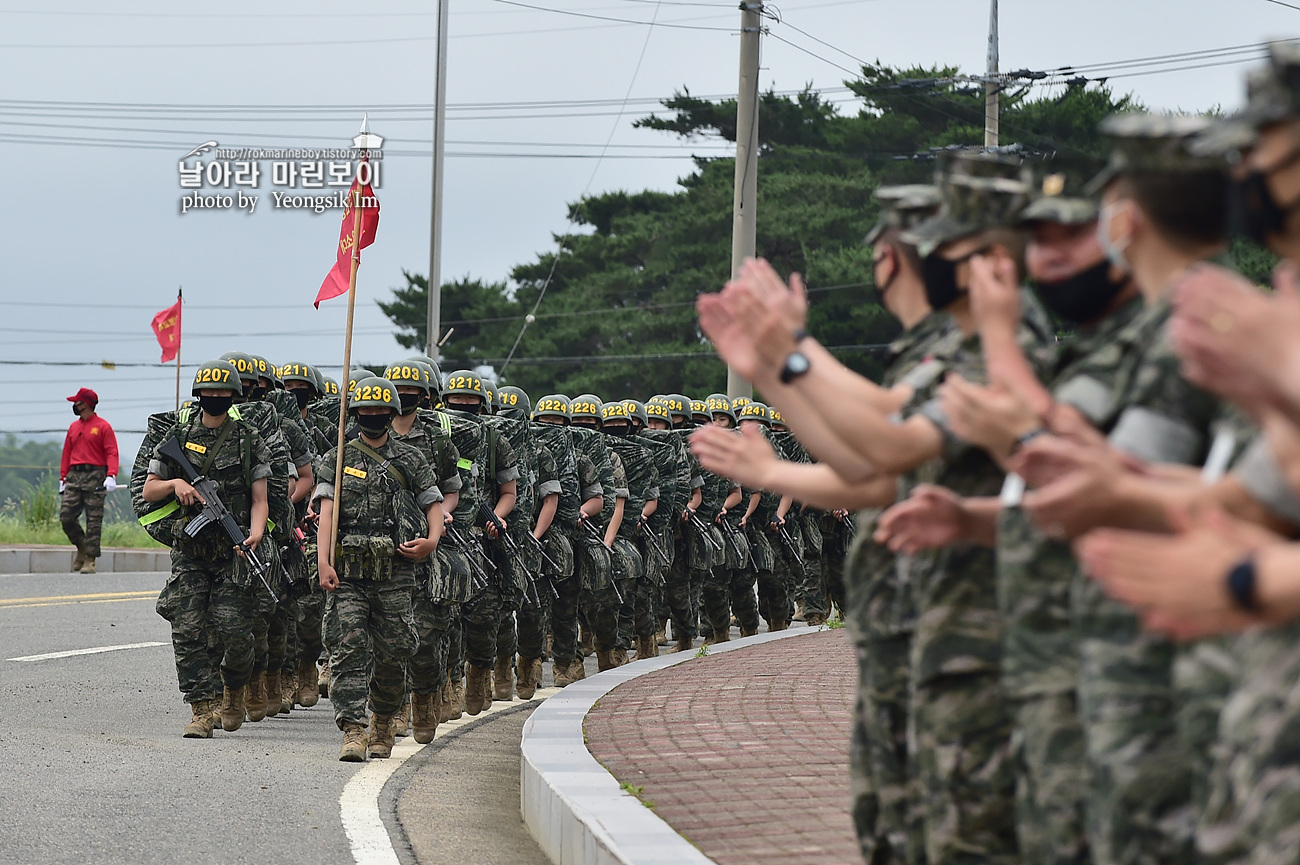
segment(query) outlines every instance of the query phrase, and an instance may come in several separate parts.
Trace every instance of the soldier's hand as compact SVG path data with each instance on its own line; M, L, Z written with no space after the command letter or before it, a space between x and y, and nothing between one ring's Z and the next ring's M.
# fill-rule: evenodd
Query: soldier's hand
M176 479L172 481L173 487L173 492L178 501L183 505L192 505L198 503L205 503L203 499L189 483L181 479Z
M250 533L244 542L244 546L251 552L255 552L264 538L264 533L258 532L260 533Z
M436 551L437 543L430 539L425 537L403 543L398 549L399 553L404 557L413 561L421 561Z
M1019 325L1020 317L1020 286L1014 262L1008 256L995 254L975 255L969 260L971 311L981 332L1014 335Z
M756 489L764 487L769 481L768 472L775 468L779 459L771 443L756 429L743 430L741 436L719 427L705 426L697 429L690 435L690 447L704 468L713 473L727 478L743 486Z
M982 386L967 381L959 375L953 374L948 377L938 390L943 410L949 419L952 430L958 437L978 445L995 457L1006 457L1013 451L1019 437L1040 428L1042 423L1031 406L1016 394L1000 388Z
M681 519L682 522L688 522L693 515L694 517L695 511L688 507L683 512Z
M336 571L331 565L323 562L319 564L319 584L326 592L331 592L337 589L339 585L339 580Z
M913 554L921 550L949 546L959 541L963 536L967 521L958 495L947 488L924 484L915 488L909 498L891 507L881 515L873 540L887 546L891 551Z
M748 525L749 516L744 514L739 521L739 526L742 528L746 528Z
M714 520L715 524L722 524L723 521L727 514L727 510L725 508L721 508Z
M500 534L495 523L489 521L485 527L486 532L491 538L495 539L499 538ZM502 527L506 528L506 521L502 518L498 517Z

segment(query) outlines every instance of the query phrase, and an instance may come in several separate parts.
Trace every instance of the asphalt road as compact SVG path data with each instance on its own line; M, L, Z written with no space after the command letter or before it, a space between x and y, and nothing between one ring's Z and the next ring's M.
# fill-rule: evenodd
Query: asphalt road
M211 740L183 740L180 732L191 716L177 688L168 625L153 610L165 574L0 575L0 855L0 863L171 863L183 861L351 863L352 855L340 821L339 793L359 767L336 761L341 739L327 701L227 733L218 730ZM163 644L41 660L14 660L42 654L145 643ZM516 761L513 804L518 807Z

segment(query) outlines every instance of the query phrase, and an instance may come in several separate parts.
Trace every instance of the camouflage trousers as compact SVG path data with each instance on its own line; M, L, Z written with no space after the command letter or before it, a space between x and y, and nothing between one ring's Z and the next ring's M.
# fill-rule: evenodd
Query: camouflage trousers
M853 807L854 813L877 814L874 825L858 825L860 845L875 851L877 863L901 863L906 861L909 835L915 834L919 827L910 828L912 775L907 746L911 639L904 634L890 638L872 640L859 644L860 732L855 734L866 742L862 768L854 772L853 788L860 791Z
M1231 654L1242 674L1223 705L1209 786L1208 805L1195 834L1200 861L1209 865L1295 863L1300 845L1300 687L1300 624L1294 624L1239 636L1231 644Z
M60 502L60 522L69 541L86 555L97 559L101 554L101 538L106 492L103 488L107 473L106 467L98 466L77 465L69 468ZM84 509L87 524L84 530L79 522Z
M575 578L581 587L579 599L579 609L593 634L595 647L598 651L611 650L617 647L619 602L614 587L613 565L610 551L589 539L576 539L574 543L575 563Z
M486 586L475 592L468 602L461 605L460 620L464 637L464 657L468 663L480 668L492 669L497 656L497 636L504 610L510 610L513 588L503 590L497 579L491 579Z
M581 588L579 579L574 575L554 583L558 597L552 596L551 605L551 621L553 637L552 650L553 661L557 669L565 667L578 658L578 610Z
M1084 793L1087 785L1085 747L1075 694L1068 692L1022 698L1015 702L1015 729L1011 740L1016 774L1016 826L1022 861L1050 865L1086 865L1090 862L1083 821Z
M1208 805L1210 779L1214 765L1215 746L1219 737L1219 722L1228 696L1242 679L1242 670L1235 650L1236 638L1205 639L1176 649L1173 678L1178 707L1176 722L1178 738L1191 763L1192 778L1191 797L1193 812L1198 815L1204 813Z
M406 696L405 666L417 649L417 632L412 610L413 575L410 570L398 568L391 579L378 582L367 580L345 580L326 598L324 616L326 643L331 646L331 676L329 697L334 709L336 723L341 730L345 723L367 724L367 707L380 716L393 716L401 706Z
M446 663L449 680L453 682L461 681L464 677L466 660L465 651L465 630L462 616L459 611L453 618L449 629L447 641L447 658Z
M636 597L636 587L645 577L645 564L637 545L631 538L616 537L611 557L612 573L622 599L618 604L617 619L617 648L624 650L632 649L635 637Z
M259 601L259 593L250 587L240 587L231 580L232 563L217 564L187 557L173 549L171 576L158 596L156 612L170 623L179 686L188 704L218 698L224 686L234 689L242 688L251 678L255 659L252 626L254 611Z
M448 677L447 653L452 624L457 618L458 604L444 601L431 601L423 587L416 586L412 599L412 613L418 644L407 665L407 675L410 692L421 695L435 693L446 684Z
M643 562L643 576L631 586L633 602L632 625L632 637L652 637L658 630L658 593L659 581L663 579L666 568L664 563L645 540L636 543Z
M1087 754L1089 788L1085 808L1087 833L1093 861L1099 865L1157 862L1190 862L1195 817L1191 803L1192 760L1180 745L1177 733L1177 702L1172 681L1174 649L1168 641L1143 630L1135 614L1105 597L1100 588L1080 576L1072 587L1072 604L1078 612L1081 632L1078 698Z
M823 622L829 616L829 604L823 566L824 541L819 525L821 517L810 514L799 517L803 544L803 558L804 570L802 575L795 573L796 584L795 597L803 606L804 618L814 623Z
M674 538L673 562L667 573L664 589L664 597L672 624L674 638L688 637L694 639L696 635L699 613L694 601L704 578L704 571L693 566L690 539L684 532Z
M546 654L545 649L545 638L550 629L552 603L554 596L545 579L538 579L540 603L526 602L521 605L514 618L514 638L509 643L522 658L544 658ZM498 633L498 653L505 654L502 644L502 635Z
M705 575L702 588L704 618L713 632L729 632L731 617L735 616L743 631L757 631L759 621L757 601L754 591L755 578L753 571L741 568L735 569L715 566L712 572Z
M958 863L993 865L1018 863L1015 820L1013 762L1011 758L1012 713L999 672L941 676L919 684L913 683L909 719L908 750L914 773L908 862L935 865Z
M513 658L518 649L519 637L516 621L524 605L533 606L533 602L527 599L523 592L517 591L504 595L498 622L496 642L496 658L504 657Z
M325 597L325 592L316 584L312 589L297 600L296 607L297 655L299 662L310 662L314 663L320 659L324 650L322 631Z
M752 569L742 568L731 570L729 585L729 598L732 615L736 618L742 631L749 633L757 633L760 622L756 589L756 575Z

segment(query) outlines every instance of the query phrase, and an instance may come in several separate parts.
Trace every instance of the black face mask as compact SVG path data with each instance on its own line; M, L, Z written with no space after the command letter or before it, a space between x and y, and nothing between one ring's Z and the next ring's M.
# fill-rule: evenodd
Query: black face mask
M628 437L631 433L631 428L625 424L619 424L612 426L602 426L602 431L608 435L616 437Z
M922 260L922 277L927 301L934 312L942 311L958 299L964 291L958 286L956 279L956 269L960 261L950 261L941 257L937 253L933 253Z
M227 413L233 404L234 400L232 396L210 396L200 395L198 401L200 408L205 412L214 416L219 416Z
M1266 245L1269 236L1283 234L1288 212L1278 204L1268 187L1266 174L1255 170L1239 180L1234 179L1229 183L1228 206L1228 231L1231 236L1241 237L1261 245Z
M257 385L249 388L247 392L247 399L250 401L259 401L264 399L267 392L267 388Z
M401 414L405 416L414 412L419 405L422 398L422 394L404 393L398 393L400 403L402 407Z
M383 432L389 425L391 421L391 417L386 414L363 414L357 413L356 418L357 422L364 432L374 437Z
M76 404L72 405L72 413L76 416L80 417L80 412Z
M1035 283L1035 289L1044 306L1065 322L1076 325L1090 323L1100 318L1129 280L1125 276L1117 281L1112 279L1110 273L1112 265L1107 258L1100 263L1067 279L1046 283Z
M297 388L288 390L295 399L300 410L305 408L310 401L311 393L309 389L305 388Z

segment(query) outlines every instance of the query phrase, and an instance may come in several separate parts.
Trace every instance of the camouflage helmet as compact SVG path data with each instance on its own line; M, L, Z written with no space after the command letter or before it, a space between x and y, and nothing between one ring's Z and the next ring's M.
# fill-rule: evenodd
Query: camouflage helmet
M497 413L505 417L517 420L527 420L531 414L531 402L526 392L521 388L511 385L507 385L498 389L498 406Z
M488 397L484 389L483 379L473 371L467 370L457 370L449 374L441 393L444 400L453 395L476 397L479 401L479 411L485 413L485 409L489 408Z
M264 357L256 355L250 355L254 363L255 369L259 377L267 379L270 387L274 388L277 384L281 384L276 368Z
M729 417L734 427L736 420L736 412L732 405L732 401L723 393L713 393L705 400L708 417L710 422L714 414L722 414Z
M236 351L222 354L219 359L230 362L238 371L241 381L246 384L251 383L256 385L259 375L256 362L251 355Z
M425 384L432 400L441 396L442 378L440 370L436 363L432 363L424 356L414 356L399 363L404 364L413 364L420 368L425 374Z
M731 408L734 413L738 413L740 409L752 402L751 398L742 396L731 398Z
M437 361L426 355L415 355L408 359L422 362L430 368L431 372L435 374L440 384L441 376L440 366Z
M645 405L638 400L630 399L625 399L622 402L630 420L635 428L638 423L643 427L648 426L648 417Z
M707 424L711 420L706 401L702 400L692 399L690 402L690 409L693 421L698 424Z
M320 380L321 386L321 394L329 396L338 396L340 392L340 387L338 381L332 378L319 373L319 370L316 370Z
M776 408L769 406L768 408L769 420L773 426L778 425L789 428L784 419L782 413Z
M690 413L690 399L683 395L674 393L666 395L662 398L662 402L666 405L670 416L677 415L683 417L689 421L691 416Z
M649 418L659 418L671 427L672 421L667 405L661 401L650 400L643 406L647 417L647 426Z
M610 423L619 424L617 423L626 422L630 430L631 427L631 417L625 403L621 401L612 401L604 403L601 407L601 411L602 427Z
M355 388L355 386L360 380L371 377L375 374L365 368L354 368L349 372L348 383L348 393L350 398Z
M388 407L396 413L401 413L401 405L394 384L386 378L371 375L359 379L355 382L348 408L352 412L363 407Z
M237 368L228 360L220 359L201 364L196 371L191 392L192 396L198 397L200 390L206 389L219 390L229 390L237 394L242 392L242 383Z
M603 403L599 397L593 394L583 394L574 398L569 404L569 416L571 420L584 419L593 419L600 423L602 415L601 411Z
M768 407L761 402L751 401L742 408L737 416L738 422L749 420L753 421L757 421L770 429L771 421Z
M427 369L421 364L410 360L394 362L385 368L383 377L387 379L396 386L406 386L417 387L427 394L430 388L429 375Z
M319 375L315 369L307 364L296 362L291 362L283 365L280 369L280 376L283 382L300 381L308 384L310 388L318 393L321 391Z
M495 383L486 378L482 378L484 390L487 395L488 414L496 414L499 407L499 391Z
M568 397L562 394L553 394L545 396L538 400L531 415L534 419L545 416L553 416L563 418L567 424L570 418Z

